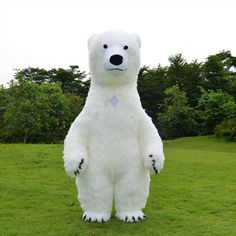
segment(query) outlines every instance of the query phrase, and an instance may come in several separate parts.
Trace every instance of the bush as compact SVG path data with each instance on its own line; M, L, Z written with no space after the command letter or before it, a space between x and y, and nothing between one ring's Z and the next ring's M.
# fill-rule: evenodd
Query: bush
M235 141L236 139L236 118L232 118L234 119L230 119L222 122L218 125L217 125L215 133L217 137L225 137L229 140L231 141Z
M41 84L41 85L29 82L22 82L18 84L12 84L10 88L4 90L3 87L1 94L5 93L6 94L5 98L7 105L1 113L2 125L0 128L0 140L4 142L17 142L32 143L39 142L50 143L59 141L64 137L65 133L64 125L65 121L65 115L64 115L67 105L65 97L62 93L60 86L57 84Z
M198 102L197 112L199 121L200 124L201 122L202 134L210 134L214 133L215 129L215 127L221 123L221 122L232 118L235 117L236 113L236 105L233 97L227 93L220 90L216 91L211 91L213 90L207 91L203 89L202 90L202 94Z
M161 136L165 139L169 139L186 136L190 136L196 134L196 130L197 124L194 118L194 110L188 104L186 93L180 90L178 84L165 90L166 98L164 99L163 112L157 114L158 120L158 126Z
M67 105L65 113L65 117L64 133L67 134L68 130L69 129L71 124L79 114L82 110L84 103L84 99L81 97L77 95L66 93L68 94L64 94L67 102Z

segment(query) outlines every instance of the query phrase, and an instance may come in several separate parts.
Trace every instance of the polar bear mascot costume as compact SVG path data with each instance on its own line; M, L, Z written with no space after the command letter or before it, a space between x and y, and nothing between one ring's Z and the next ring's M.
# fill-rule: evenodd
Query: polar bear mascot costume
M84 211L83 220L94 222L107 222L110 218L114 199L117 218L126 222L137 222L146 218L142 210L145 206L149 193L150 173L158 173L162 170L164 163L163 144L157 130L151 120L142 107L137 89L137 77L140 67L140 51L141 43L138 35L119 31L107 31L100 34L94 34L88 39L89 63L91 74L91 84L86 103L82 111L72 124L66 137L64 147L64 166L66 171L70 176L75 177L78 190L78 198Z

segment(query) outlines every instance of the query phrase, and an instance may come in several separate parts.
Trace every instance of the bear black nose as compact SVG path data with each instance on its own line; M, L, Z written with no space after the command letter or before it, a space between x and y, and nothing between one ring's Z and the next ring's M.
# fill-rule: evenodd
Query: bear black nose
M112 55L110 58L110 63L114 65L118 65L122 64L123 60L123 57L121 55L115 54L116 55Z

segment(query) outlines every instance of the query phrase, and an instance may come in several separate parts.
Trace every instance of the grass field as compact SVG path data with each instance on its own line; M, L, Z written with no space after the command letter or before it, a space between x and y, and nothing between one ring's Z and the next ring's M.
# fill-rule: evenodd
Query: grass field
M76 190L74 183L64 172L62 158L62 145L42 145L0 144L0 219L0 235L65 235L97 236L136 235L166 236L171 235L188 236L201 235L206 236L210 235L231 236L236 235L236 144L218 140L213 137L198 137L194 138L183 138L165 143L166 165L161 175L152 177L150 194L147 205L144 211L148 217L146 221L136 224L126 224L119 221L114 217L106 224L94 224L81 221L82 211L77 201Z

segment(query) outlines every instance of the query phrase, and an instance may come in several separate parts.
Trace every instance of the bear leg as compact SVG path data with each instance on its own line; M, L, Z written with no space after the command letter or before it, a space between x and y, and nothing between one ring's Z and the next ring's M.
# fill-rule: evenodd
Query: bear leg
M142 211L146 204L147 198L149 194L149 189L150 177L147 171L141 171L137 173L128 172L122 179L116 182L115 189L115 205L117 212L116 217L121 220L132 223L141 221L147 218Z
M109 183L109 179L98 175L92 179L92 176L88 174L77 178L76 183L78 191L78 198L81 204L81 206L84 212L82 219L85 221L103 223L107 222L110 218L111 214L113 197L113 188L111 183Z

